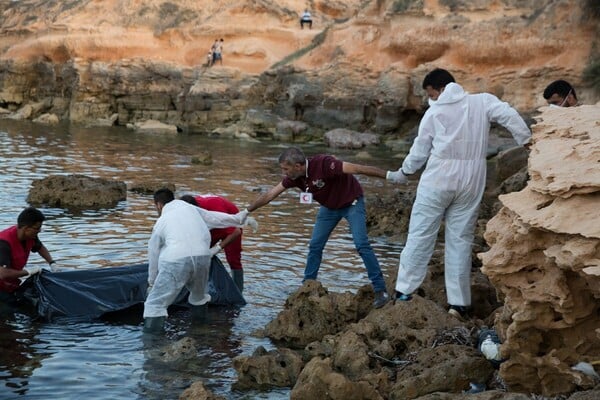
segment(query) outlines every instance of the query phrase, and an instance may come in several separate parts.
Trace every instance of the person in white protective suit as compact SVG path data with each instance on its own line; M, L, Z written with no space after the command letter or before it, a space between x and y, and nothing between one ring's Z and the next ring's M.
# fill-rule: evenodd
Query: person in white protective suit
M413 174L427 164L419 182L410 220L407 241L401 254L396 284L395 300L410 300L412 293L423 283L442 219L445 218L445 283L450 313L459 318L465 317L471 304L470 274L471 270L471 249L478 212L486 181L486 155L491 122L496 122L507 128L519 145L528 145L532 133L516 110L489 93L467 94L447 70L435 69L425 76L422 86L429 97L430 108L426 111L419 126L418 134L399 171L388 173L387 179L399 183L407 183L407 175Z
M154 192L154 201L159 217L154 226L148 245L148 293L144 306L144 332L158 333L163 330L165 320L168 315L167 309L174 301L184 286L189 290L188 302L192 305L192 316L196 319L202 319L206 314L207 305L211 298L208 292L209 271L211 262L210 229L214 228L237 227L243 226L248 218L248 210L233 214L205 210L181 200L176 200L171 190L164 188Z

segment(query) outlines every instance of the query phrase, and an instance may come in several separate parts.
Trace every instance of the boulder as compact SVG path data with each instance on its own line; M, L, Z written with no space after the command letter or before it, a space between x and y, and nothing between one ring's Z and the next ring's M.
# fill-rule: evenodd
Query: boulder
M205 387L203 381L195 381L190 387L183 391L179 397L179 400L225 400L226 398L222 396L216 395L207 389Z
M34 205L46 205L52 207L77 208L90 208L113 207L120 201L126 199L126 184L121 181L114 181L106 179L77 175L52 175L42 179L33 180L27 199L28 202Z
M137 122L130 124L128 124L127 127L137 132L141 133L164 134L177 134L178 131L177 126L168 124L155 120L146 120L144 121Z
M367 132L359 132L353 131L343 128L336 128L325 133L324 140L327 145L331 147L356 149L365 147L371 145L378 145L380 142L379 135Z
M294 400L315 399L325 400L344 399L383 400L384 398L379 394L375 388L365 381L354 382L335 370L332 365L332 360L328 358L322 359L315 357L308 363L302 371L295 386L291 392L290 399Z
M290 387L294 385L304 365L301 356L292 350L286 348L282 348L277 350L267 351L262 346L257 348L251 356L239 356L233 359L233 366L238 374L238 380L235 384L236 389L246 390L250 388L264 389L270 387Z
M348 293L330 293L316 280L307 280L300 288L287 299L284 308L275 319L267 324L265 331L265 335L283 345L294 348L301 348L314 341L319 340L325 335L336 333L351 322L355 322L367 314L372 300L366 300L374 295L371 288L361 290L355 295Z

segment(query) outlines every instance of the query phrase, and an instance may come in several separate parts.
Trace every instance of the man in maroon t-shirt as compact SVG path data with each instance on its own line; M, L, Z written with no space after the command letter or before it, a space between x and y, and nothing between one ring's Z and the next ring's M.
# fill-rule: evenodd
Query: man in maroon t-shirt
M355 246L363 261L375 292L374 308L379 308L386 304L388 297L382 272L378 261L368 240L366 224L366 215L362 187L353 174L362 174L386 179L388 172L379 168L344 162L329 155L316 155L308 160L300 148L292 147L285 150L279 157L279 163L284 175L283 180L267 192L259 196L247 209L251 212L269 203L287 189L294 187L301 189L300 203L307 204L317 201L321 206L317 215L310 243L303 280L316 279L322 256L322 252L331 233L341 219L345 218L348 222Z
M224 249L227 261L231 269L232 278L238 288L242 293L244 280L241 260L242 244L242 229L237 227L229 227L227 228L216 228L211 230L211 253L214 257L222 249ZM217 211L232 214L236 214L240 211L237 206L223 197L214 195L201 196L183 195L180 199L203 209L211 211Z

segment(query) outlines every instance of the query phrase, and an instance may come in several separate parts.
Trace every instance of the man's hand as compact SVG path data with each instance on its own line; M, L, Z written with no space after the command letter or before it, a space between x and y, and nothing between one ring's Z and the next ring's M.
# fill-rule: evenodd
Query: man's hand
M42 271L42 267L41 266L33 265L35 266L24 267L26 268L22 269L28 273L27 277L37 274L38 274Z
M214 256L220 252L222 248L221 248L219 244L217 244L210 248L210 251L211 257Z
M387 171L386 175L386 179L395 183L406 184L408 183L408 180L406 176L402 171L400 168L399 170L395 171Z

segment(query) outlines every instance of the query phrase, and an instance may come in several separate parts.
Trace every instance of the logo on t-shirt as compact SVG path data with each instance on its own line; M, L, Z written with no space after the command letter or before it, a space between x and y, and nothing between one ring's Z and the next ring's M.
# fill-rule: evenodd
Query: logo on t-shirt
M335 169L335 163L333 160L330 164L330 169L333 170Z
M316 180L312 181L312 185L320 189L324 187L325 186L325 182L321 179Z

